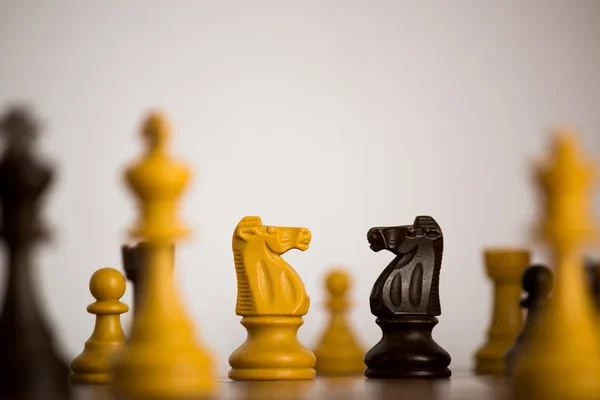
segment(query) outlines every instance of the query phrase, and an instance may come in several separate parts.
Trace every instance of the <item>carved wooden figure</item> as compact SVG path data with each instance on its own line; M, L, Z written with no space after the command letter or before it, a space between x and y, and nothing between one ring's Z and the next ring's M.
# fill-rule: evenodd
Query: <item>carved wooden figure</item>
M593 303L597 310L600 310L600 261L596 261L591 259L587 259L585 265L587 275L587 279L593 299Z
M214 389L214 366L210 350L200 341L194 325L188 315L178 292L174 275L172 244L189 235L189 229L179 215L179 200L187 188L191 173L188 166L171 156L168 151L170 127L165 115L155 111L146 120L142 129L145 151L141 158L125 170L125 179L137 202L139 212L137 222L130 230L130 238L148 243L148 251L141 279L142 287L128 342L115 363L113 388L117 397L130 400L179 399L199 398L212 395Z
M38 128L24 109L11 109L0 122L0 128L6 140L6 148L0 163L0 200L2 211L2 223L0 233L7 259L7 278L5 282L5 297L0 317L0 398L60 400L69 398L69 367L57 348L51 326L43 314L37 299L38 291L33 285L34 266L32 261L35 244L50 236L40 217L40 204L53 179L52 169L37 160L32 147Z
M126 278L130 281L133 286L133 312L135 316L140 301L143 285L141 281L144 269L148 262L150 247L148 243L140 242L134 245L122 245L121 249L122 263ZM173 266L175 263L175 247L173 243L171 247Z
M373 251L388 250L397 256L384 270L374 285L370 297L371 312L377 317L376 323L381 327L383 334L382 340L368 352L365 358L366 367L365 376L369 378L391 379L398 378L447 378L452 374L448 367L451 361L450 355L432 339L432 330L438 322L437 316L441 314L439 295L439 280L443 249L443 237L441 229L433 218L426 216L417 216L413 225L392 227L376 227L369 230L367 238Z
M522 348L521 355L514 360L511 398L518 400L590 400L600 398L600 341L598 337L597 313L585 277L583 258L600 236L593 211L596 171L592 163L585 158L578 145L574 134L569 131L558 131L553 140L549 160L537 167L535 175L540 190L541 218L536 230L537 237L547 245L551 262L557 275L551 300L532 327L527 345Z
M241 322L248 332L248 338L229 358L230 366L229 377L234 380L300 380L313 379L316 374L314 369L315 355L298 341L296 334L303 321L302 316L306 315L310 306L310 300L305 290L302 280L296 272L281 256L291 249L307 250L312 236L307 228L264 226L259 217L244 217L239 223L234 232L232 242L238 290L236 309L236 314L243 317Z
M505 370L504 355L513 344L523 325L523 313L519 306L522 291L521 282L522 276L530 261L530 252L525 249L486 249L485 254L485 262L488 275L493 281L493 300L491 324L488 330L487 339L483 346L479 348L475 355L476 365L476 374L502 376Z
M532 328L536 323L541 313L545 308L554 284L554 276L552 272L547 266L536 264L527 268L523 274L522 279L522 287L527 296L520 302L520 306L528 311L523 329L518 335L513 345L507 351L504 357L505 365L505 375L511 376L515 358L519 357L522 348L527 342L531 334Z
M121 325L120 315L128 311L130 307L119 301L126 291L126 279L118 270L111 268L103 268L96 271L91 277L89 286L91 294L97 300L86 308L89 313L96 315L95 325L91 336L85 343L83 352L71 362L71 367L73 374L70 381L77 384L109 384L112 380L112 365L116 356L121 350L127 339Z
M329 295L325 305L329 315L329 320L314 350L316 358L315 370L319 376L342 376L363 375L365 370L364 357L366 353L352 328L353 324L348 321L348 312L352 305L348 294L351 284L351 278L350 273L342 269L337 269L329 272L326 277L325 285Z

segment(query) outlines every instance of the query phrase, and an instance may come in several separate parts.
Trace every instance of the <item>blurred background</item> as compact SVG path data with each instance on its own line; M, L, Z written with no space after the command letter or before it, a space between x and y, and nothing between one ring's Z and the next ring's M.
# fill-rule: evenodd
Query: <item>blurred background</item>
M473 368L473 352L483 343L491 315L491 283L485 276L482 253L485 247L507 246L532 248L535 260L544 261L544 249L533 242L530 233L540 207L532 177L532 164L547 153L549 134L554 127L568 125L579 131L582 148L600 164L600 2L596 1L339 1L57 1L49 2L0 0L0 111L14 104L28 104L44 128L39 147L57 168L57 181L47 199L46 218L54 230L53 242L39 250L36 277L43 305L55 327L57 339L70 359L79 353L92 331L95 319L84 310L93 301L87 285L94 270L107 266L121 268L120 248L135 217L134 205L123 184L122 170L142 152L138 129L147 111L157 107L166 111L174 127L172 151L194 169L194 178L182 201L182 215L195 234L178 248L176 276L186 308L195 323L198 337L213 351L221 376L227 375L229 354L244 341L246 333L235 313L236 283L230 237L238 221L245 215L259 215L266 224L309 227L314 240L306 252L292 251L284 256L303 278L312 306L298 337L312 348L325 325L323 277L331 267L342 267L351 272L354 281L352 322L366 349L372 347L382 335L369 309L368 296L376 278L394 256L370 251L365 233L371 226L411 224L417 214L433 215L444 231L445 247L440 286L442 314L433 338L452 355L451 370ZM123 300L131 305L132 292L129 288ZM131 315L122 317L128 330Z

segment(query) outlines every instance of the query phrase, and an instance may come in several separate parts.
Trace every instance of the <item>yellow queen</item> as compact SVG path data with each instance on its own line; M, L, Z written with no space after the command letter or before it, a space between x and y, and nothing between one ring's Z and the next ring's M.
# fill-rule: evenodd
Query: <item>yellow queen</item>
M543 203L543 218L537 233L547 243L556 273L555 290L546 310L542 313L519 357L515 358L514 379L515 399L539 400L590 400L600 398L600 341L590 292L584 279L582 255L583 251L597 236L591 213L593 166L582 157L576 144L574 135L569 132L561 132L555 136L551 162L539 168L537 178L540 185Z
M144 241L148 247L148 262L139 273L143 276L139 296L139 306L134 319L129 341L115 367L114 389L117 395L129 399L171 399L199 397L212 393L213 367L210 354L195 339L194 329L187 317L176 290L173 275L172 243L188 235L189 231L180 220L178 214L178 201L187 186L190 176L188 167L172 159L167 153L167 145L170 131L167 120L161 113L156 112L151 114L145 122L142 131L146 149L142 159L126 170L126 181L138 200L140 215L136 225L129 233L132 238Z

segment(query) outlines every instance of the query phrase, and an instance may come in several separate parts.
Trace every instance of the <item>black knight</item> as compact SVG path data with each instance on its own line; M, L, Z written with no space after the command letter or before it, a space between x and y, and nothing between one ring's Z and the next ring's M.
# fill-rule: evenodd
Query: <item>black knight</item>
M367 369L364 375L369 378L389 379L406 378L447 378L452 374L448 367L451 361L449 354L434 341L431 335L432 329L438 322L437 316L441 315L439 295L439 277L442 263L443 245L443 235L439 226L433 218L426 216L418 216L413 225L392 227L376 227L369 230L367 238L373 251L388 250L396 256L377 279L370 296L371 311L377 318L376 323L381 327L383 334L382 340L368 352L365 358Z

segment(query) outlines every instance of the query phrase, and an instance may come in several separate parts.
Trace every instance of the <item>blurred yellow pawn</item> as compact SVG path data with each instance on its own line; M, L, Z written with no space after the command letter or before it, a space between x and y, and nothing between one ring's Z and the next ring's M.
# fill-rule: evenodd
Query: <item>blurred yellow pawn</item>
M118 270L110 268L101 268L91 276L89 287L92 295L97 301L87 307L88 312L96 315L96 321L94 331L85 345L83 352L73 360L71 367L73 374L71 378L73 383L84 384L106 384L112 381L111 364L115 354L122 348L126 340L121 324L120 315L128 311L129 307L118 300L124 295L126 288L126 279Z
M315 350L316 362L315 369L320 376L343 376L362 375L366 368L364 363L365 351L359 344L347 321L346 314L351 306L347 293L351 285L351 279L348 273L342 270L334 270L327 275L325 283L329 296L326 306L330 314L330 321Z

